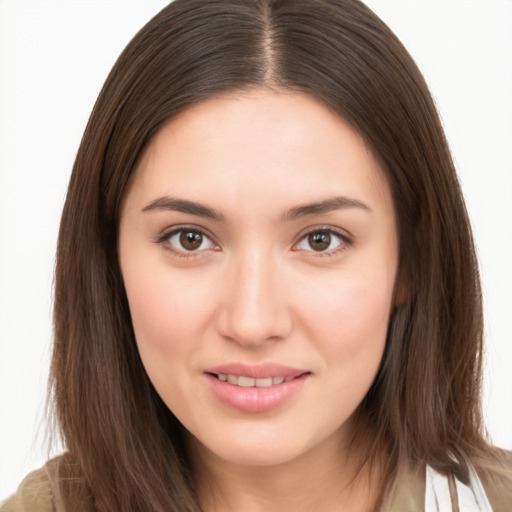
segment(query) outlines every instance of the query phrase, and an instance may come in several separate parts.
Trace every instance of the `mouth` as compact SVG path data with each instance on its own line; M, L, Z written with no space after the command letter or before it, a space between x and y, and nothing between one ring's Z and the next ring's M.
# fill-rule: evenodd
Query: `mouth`
M211 390L220 402L229 407L244 413L262 413L277 409L292 400L294 396L298 395L313 375L311 371L274 364L248 365L234 363L208 369L205 374L208 378Z
M209 373L220 381L244 388L249 388L254 387L261 388L265 388L278 385L295 379L307 373L307 372L296 375L280 376L272 376L261 378L255 378L250 376L218 373Z

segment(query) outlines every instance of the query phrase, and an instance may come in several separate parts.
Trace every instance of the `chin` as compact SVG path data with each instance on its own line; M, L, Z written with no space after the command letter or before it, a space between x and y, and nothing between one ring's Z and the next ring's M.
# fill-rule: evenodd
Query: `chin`
M225 463L243 466L278 466L294 461L304 456L318 445L322 445L330 436L316 435L308 435L304 431L293 434L289 428L262 426L245 424L233 429L223 430L221 435L212 431L209 435L198 437L190 436L192 450L201 457L212 457Z
M281 442L277 448L274 444L264 446L256 445L250 446L246 445L233 444L229 447L217 446L214 451L208 448L217 457L225 462L233 465L258 467L283 465L296 459L302 454L300 449L298 451L296 446L292 447L283 446Z

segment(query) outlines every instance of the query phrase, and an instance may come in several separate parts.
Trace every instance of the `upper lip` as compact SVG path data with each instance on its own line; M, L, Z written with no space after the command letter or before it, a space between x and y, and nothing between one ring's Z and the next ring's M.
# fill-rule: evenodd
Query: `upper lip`
M254 365L242 363L230 363L228 364L224 364L207 369L205 373L230 375L251 377L255 379L273 377L296 377L306 373L310 373L308 370L291 367L275 363L267 363Z

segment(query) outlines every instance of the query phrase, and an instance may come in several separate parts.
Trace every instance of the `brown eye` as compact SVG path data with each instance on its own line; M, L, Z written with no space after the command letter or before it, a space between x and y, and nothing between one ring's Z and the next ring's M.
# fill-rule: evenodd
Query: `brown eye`
M196 250L202 245L203 237L201 233L190 231L182 231L180 235L179 240L181 245L185 250L192 251Z
M329 253L349 243L343 236L332 230L324 230L312 231L302 237L302 238L297 245L298 250Z
M184 253L189 252L198 252L213 248L214 245L211 239L201 231L192 229L181 229L173 232L165 238L167 242L175 252L180 252Z
M330 246L331 242L331 234L324 232L318 232L316 233L312 233L308 235L308 242L310 247L315 251L324 251Z

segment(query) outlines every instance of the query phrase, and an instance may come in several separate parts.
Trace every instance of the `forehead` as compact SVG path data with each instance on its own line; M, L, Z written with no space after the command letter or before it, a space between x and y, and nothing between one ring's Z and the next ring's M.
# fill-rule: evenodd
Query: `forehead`
M235 204L245 199L253 203L263 197L268 202L294 203L337 194L374 196L372 200L382 200L389 192L383 171L362 137L342 119L313 97L302 93L279 92L257 89L227 94L198 103L164 125L153 138L144 152L136 169L131 191L148 199L158 194L187 195L189 199L221 198L227 208L231 199Z

